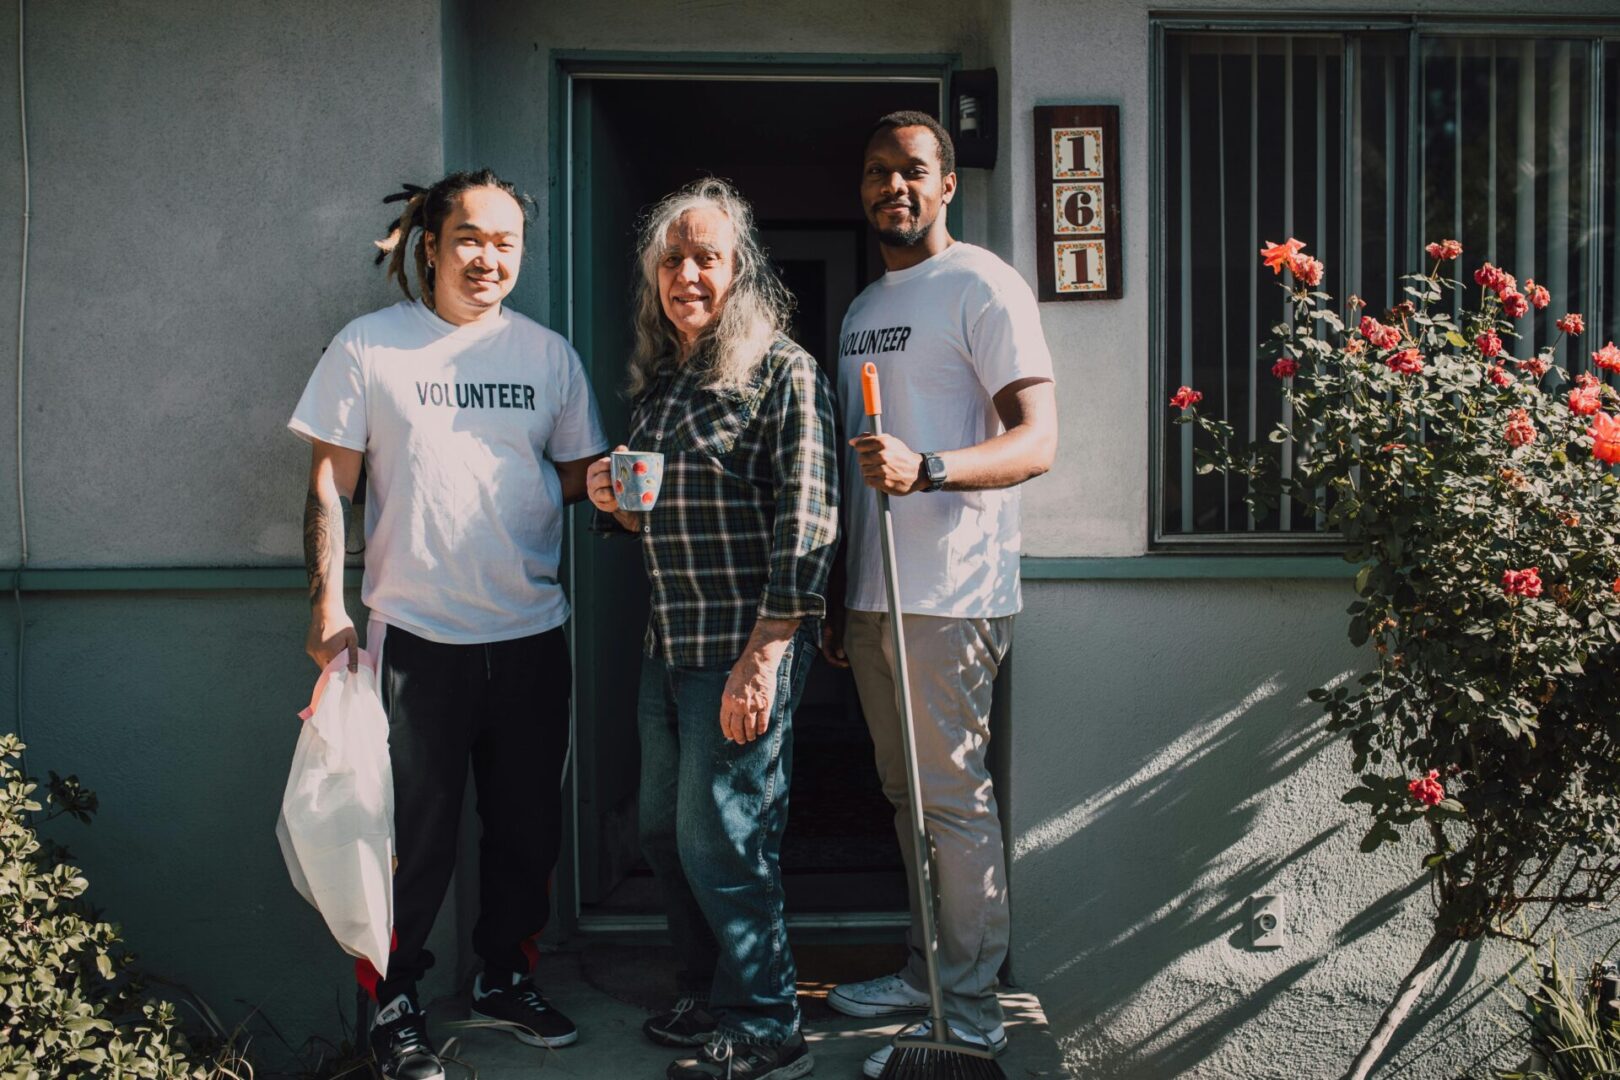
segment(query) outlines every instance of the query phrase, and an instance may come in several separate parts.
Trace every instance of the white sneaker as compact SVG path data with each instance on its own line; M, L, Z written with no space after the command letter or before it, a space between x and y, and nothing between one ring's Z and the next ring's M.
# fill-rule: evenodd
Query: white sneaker
M827 998L829 1006L846 1015L862 1018L870 1018L927 1013L930 1005L929 994L913 988L896 973L857 983L840 984L829 991Z
M962 1029L952 1022L948 1028L955 1039L978 1047L985 1048L998 1055L1006 1048L1007 1040L1004 1025L998 1024L988 1035L988 1041L976 1034ZM878 1080L894 1049L893 1043L888 1043L867 1057L863 1065L863 1075L871 1080ZM920 1035L926 1038L931 1032L932 1020L926 1020L902 1031L900 1035Z

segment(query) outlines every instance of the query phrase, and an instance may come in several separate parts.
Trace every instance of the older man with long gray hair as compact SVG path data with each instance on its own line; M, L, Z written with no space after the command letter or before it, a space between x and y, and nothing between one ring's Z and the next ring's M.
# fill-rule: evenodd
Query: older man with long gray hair
M786 336L792 301L765 260L747 203L726 182L705 178L665 198L644 218L640 238L635 350L629 365L630 447L664 453L663 486L650 510L624 511L617 502L609 457L589 466L586 491L594 505L640 539L652 594L639 697L641 843L662 888L680 964L675 1008L648 1021L643 1030L657 1044L698 1049L668 1066L670 1080L787 1080L809 1074L813 1063L799 1029L795 967L786 936L779 854L787 816L792 714L818 645L838 515L837 447L831 387L815 360Z

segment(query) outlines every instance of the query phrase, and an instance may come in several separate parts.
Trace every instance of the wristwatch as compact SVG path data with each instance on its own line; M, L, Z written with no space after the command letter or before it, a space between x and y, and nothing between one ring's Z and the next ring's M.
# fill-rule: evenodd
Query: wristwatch
M924 452L919 470L919 479L922 484L921 491L937 491L942 489L947 481L947 473L944 461L937 453L929 452Z

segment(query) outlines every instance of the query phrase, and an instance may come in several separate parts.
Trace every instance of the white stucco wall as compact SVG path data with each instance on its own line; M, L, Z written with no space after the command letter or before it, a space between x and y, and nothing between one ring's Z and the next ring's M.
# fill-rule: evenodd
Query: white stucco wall
M387 217L379 200L405 179L437 175L441 162L439 7L428 0L347 4L240 5L149 1L28 5L27 52L33 203L28 319L25 465L33 566L295 565L301 559L299 463L306 455L283 425L318 355L342 323L390 297L369 249ZM0 255L0 326L14 326L13 232L7 229ZM9 437L0 443L6 492L0 525L11 521L14 450ZM8 149L0 166L0 198L16 190L17 156ZM14 125L15 36L0 99L12 104L2 124ZM0 370L11 371L11 337Z

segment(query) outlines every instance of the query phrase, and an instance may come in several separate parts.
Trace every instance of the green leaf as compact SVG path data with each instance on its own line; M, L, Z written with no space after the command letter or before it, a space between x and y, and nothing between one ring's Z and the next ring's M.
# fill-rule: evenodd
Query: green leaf
M1467 348L1470 342L1455 330L1446 332L1446 340L1453 346L1459 348Z
M1359 595L1366 595L1368 583L1374 567L1371 563L1360 568L1357 572L1354 579L1354 590Z

